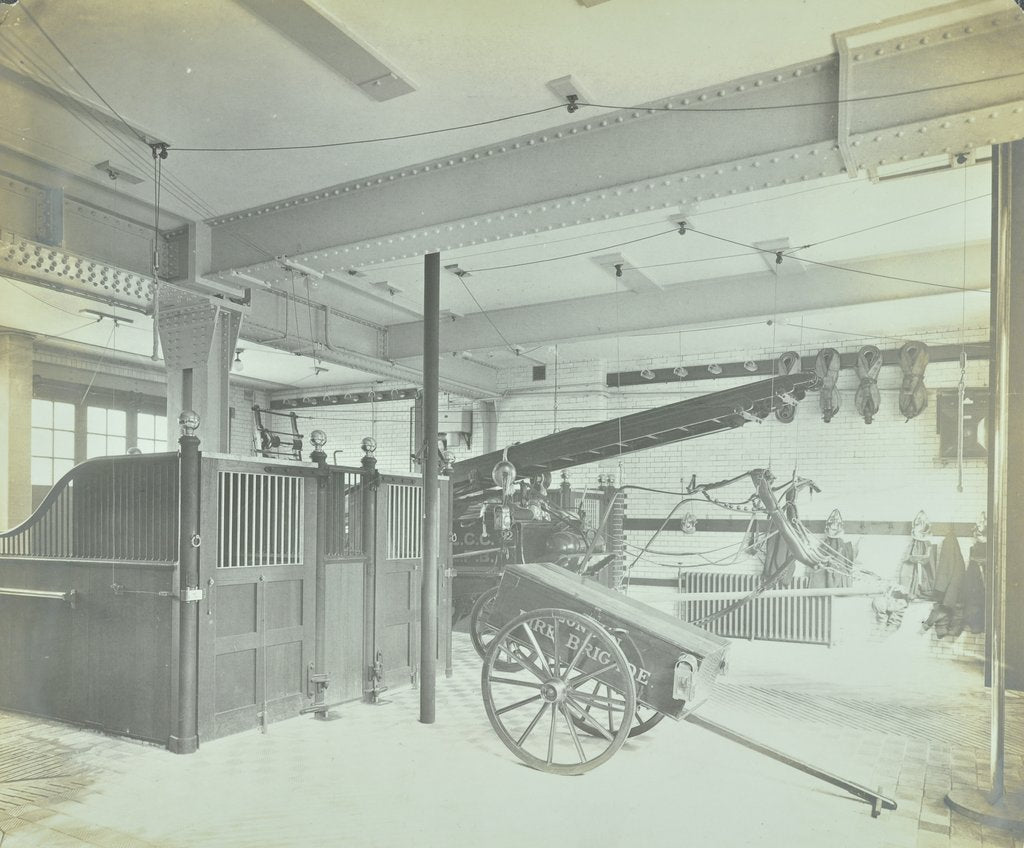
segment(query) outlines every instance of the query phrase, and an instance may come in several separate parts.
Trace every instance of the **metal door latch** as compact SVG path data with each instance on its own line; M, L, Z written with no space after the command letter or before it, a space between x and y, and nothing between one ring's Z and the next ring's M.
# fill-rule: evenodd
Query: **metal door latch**
M380 705L388 702L381 699L381 695L389 688L384 683L384 668L382 651L378 650L373 664L369 666L368 675L369 679L368 681L369 685L364 689L370 703Z

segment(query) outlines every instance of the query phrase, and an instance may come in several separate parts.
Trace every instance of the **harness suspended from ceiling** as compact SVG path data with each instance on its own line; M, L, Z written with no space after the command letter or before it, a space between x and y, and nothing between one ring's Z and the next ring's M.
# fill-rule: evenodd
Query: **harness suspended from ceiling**
M820 393L819 398L824 422L828 424L839 410L841 404L840 395L836 387L840 368L840 356L837 350L830 348L825 348L818 352L815 362L814 371L820 382Z
M855 397L855 406L867 425L871 424L874 416L880 409L880 396L876 381L882 365L882 354L879 348L873 345L864 345L858 353L855 368L856 374L860 381Z
M922 342L908 342L900 348L899 359L904 374L899 396L899 407L907 422L918 415L927 407L928 400L923 378L929 359L928 346Z
M801 356L796 351L788 351L781 354L777 360L776 372L780 375L786 376L800 373L802 366ZM786 402L776 408L775 413L776 419L783 423L791 423L795 418L796 404Z

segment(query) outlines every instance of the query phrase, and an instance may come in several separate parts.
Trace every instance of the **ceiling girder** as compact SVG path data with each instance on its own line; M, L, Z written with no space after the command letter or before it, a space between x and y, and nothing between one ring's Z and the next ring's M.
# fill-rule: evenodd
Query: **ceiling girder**
M514 330L520 344L538 344L566 339L567 327L575 340L625 334L684 325L710 324L927 295L954 290L965 258L962 248L847 263L846 270L812 265L804 275L775 275L769 271L693 282L651 293L621 292L499 310L468 316L440 325L440 349L442 353L490 348L496 345L495 326ZM966 252L967 290L987 289L990 256L987 244L969 245ZM410 322L389 329L389 352L398 359L419 352L422 322ZM875 273L949 285L950 290L869 275ZM785 262L799 261L794 256Z
M1024 18L1004 4L997 15L990 0L903 18L895 29L889 23L837 35L839 54L754 75L648 104L671 112L639 108L602 113L583 107L582 118L556 128L213 219L212 272L262 264L268 253L284 253L298 243L309 246L297 259L321 271L332 272L604 219L825 177L882 164L956 153L1024 136L1024 52L1017 49L1024 33ZM870 60L847 55L865 44L874 51ZM812 104L796 108L772 109L781 104ZM836 105L844 94L857 102Z

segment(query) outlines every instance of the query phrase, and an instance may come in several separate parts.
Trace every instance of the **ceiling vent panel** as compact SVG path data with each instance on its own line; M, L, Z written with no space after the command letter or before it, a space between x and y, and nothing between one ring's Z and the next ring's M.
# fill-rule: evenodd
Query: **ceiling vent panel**
M415 91L414 87L368 49L360 44L334 21L303 0L236 0L244 7L306 52L346 79L374 100L384 101Z

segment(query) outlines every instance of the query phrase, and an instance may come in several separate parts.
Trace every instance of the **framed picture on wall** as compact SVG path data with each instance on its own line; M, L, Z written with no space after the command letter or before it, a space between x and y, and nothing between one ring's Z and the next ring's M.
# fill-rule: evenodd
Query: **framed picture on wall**
M963 437L963 457L968 458L987 458L987 451L985 440L989 407L989 390L985 388L969 388L965 390ZM943 459L957 459L958 413L958 391L954 389L938 389L936 398L937 430L939 434L940 446L939 456Z

